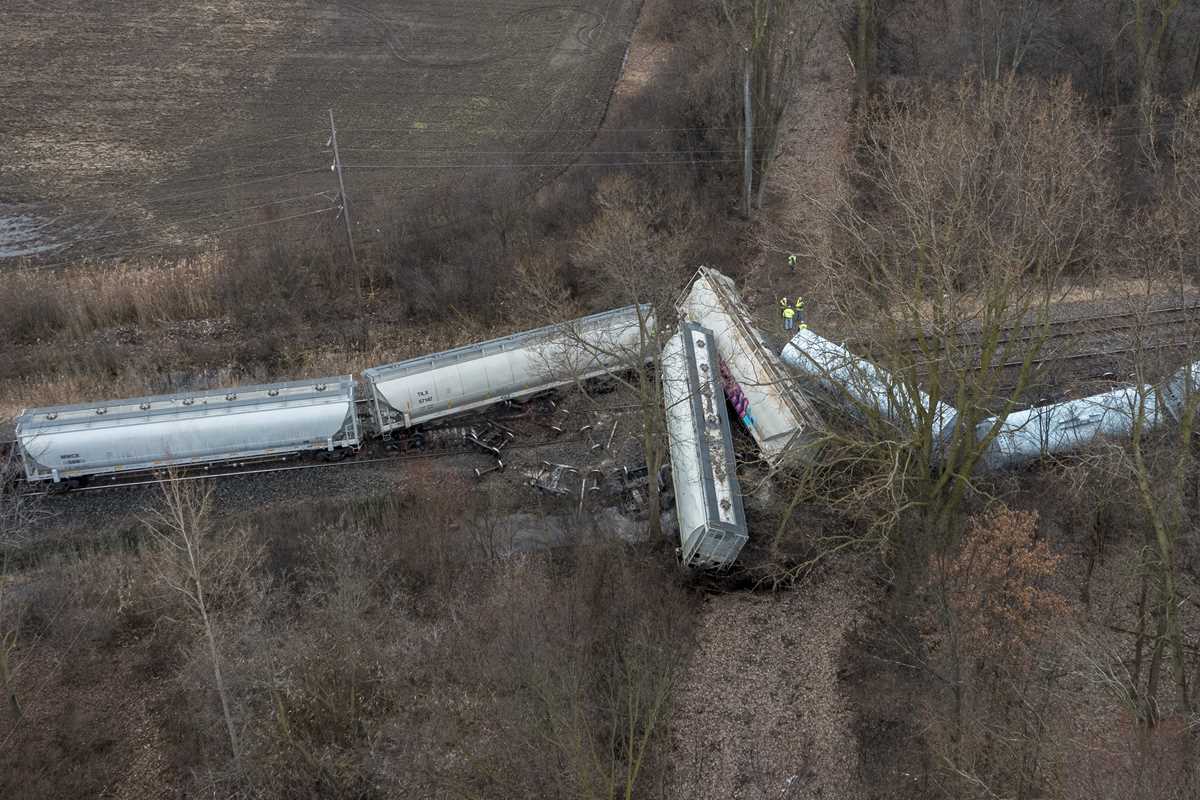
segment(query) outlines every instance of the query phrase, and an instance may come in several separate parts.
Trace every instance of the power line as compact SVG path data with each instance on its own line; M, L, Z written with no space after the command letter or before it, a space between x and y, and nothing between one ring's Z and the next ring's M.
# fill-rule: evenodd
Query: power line
M128 228L124 230L93 237L84 237L52 243L63 248L69 247L79 243L93 241L137 233L149 233L191 223L203 219L218 217L294 202L324 195L324 193L316 192L294 197L201 215L196 217L174 221L147 228Z
M213 230L182 240L186 242L198 242L212 236L283 223L288 221L330 212L336 210L332 208L326 208L292 215L262 222ZM125 256L153 252L160 252L176 245L157 245L126 250L100 256L96 260L112 260ZM6 272L26 273L50 270L78 264L88 259L84 258L28 267L6 270Z
M344 165L344 169L468 169L505 169L552 168L599 167L603 168L641 166L696 165L738 163L740 159L698 159L694 160L658 161L608 162L567 162L505 163L484 164L480 163L460 164L350 164Z
M223 184L207 189L152 198L140 198L139 201L148 205L156 203L168 203L176 200L192 198L236 188L264 183L274 180L280 180L290 177L324 172L325 168L312 168L310 169L278 174L232 184ZM60 223L64 220L87 216L101 212L95 210L82 210L60 215L51 220L52 223ZM127 195L128 191L116 191L105 194L87 194L87 200L98 200ZM111 209L107 215L112 216Z
M462 126L447 126L430 124L404 129L362 128L351 128L343 133L401 133L414 134L451 132L456 133L468 132L473 134L486 133L589 133L599 135L614 133L641 132L645 133L668 132L697 132L723 130L740 130L740 126L661 127L639 128L605 128L599 125L587 128L480 128L464 131Z
M199 191L173 195L169 195L157 198L145 198L149 203L170 201L204 195L229 189L258 184L281 179L303 175L321 173L326 172L327 168L321 167L270 176L232 184L227 184Z
M374 152L383 153L396 152L420 154L439 154L437 153L492 155L498 156L563 155L633 155L660 156L676 156L688 153L740 153L740 148L692 148L685 150L592 150L585 148L570 150L502 151L490 151L467 148L381 148L359 147L341 147L342 152Z
M318 137L324 132L320 129L310 129L305 131L284 135L267 139L246 141L234 143L227 143L215 148L206 148L202 149L203 145L198 146L197 150L202 153L221 152L233 149L240 149L246 147L251 147L263 144L268 144L299 137Z
M185 178L171 178L124 186L124 190L149 186L179 183L188 183L215 177L223 177L236 172L240 172L264 166L290 162L302 159L313 158L324 154L316 152L298 155L245 165L232 167L223 171ZM116 181L101 181L99 185L116 184Z

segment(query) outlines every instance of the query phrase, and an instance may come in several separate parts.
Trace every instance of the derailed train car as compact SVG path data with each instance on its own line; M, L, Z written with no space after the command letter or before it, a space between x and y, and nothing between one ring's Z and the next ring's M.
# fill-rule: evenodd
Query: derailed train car
M1195 402L1200 383L1200 362L1195 362L1178 370L1157 386L1144 384L1119 386L1109 391L1074 400L1015 411L999 420L997 433L984 452L983 463L989 470L1019 467L1047 456L1063 455L1078 451L1100 440L1132 437L1136 428L1146 433L1172 421L1181 422ZM975 434L980 440L998 423L995 416L978 423Z
M804 378L804 383L825 393L852 415L861 418L869 415L905 431L910 431L920 426L922 418L929 418L934 442L940 450L950 444L958 422L958 412L947 404L935 401L922 391L915 391L886 370L858 357L844 347L822 337L813 330L800 330L785 346L781 355L784 362Z
M787 463L806 462L812 460L824 424L809 399L802 393L793 390L791 380L780 359L751 324L751 315L742 302L731 279L714 269L701 266L678 302L677 307L682 318L711 330L727 376L724 387L730 402L744 409L742 420L769 466L774 467Z
M363 441L356 406L354 377L335 378L29 409L16 420L16 447L21 456L26 480L73 488L92 478L118 479L145 472L157 473L170 468L259 463L317 450L338 456L357 450ZM655 321L650 307L642 305L613 310L532 331L365 371L375 435L450 417L505 400L522 398L635 366L640 359L650 360L649 344Z
M72 486L91 478L160 471L168 468L275 459L317 450L337 456L360 445L360 431L355 408L355 383L352 375L312 380L31 409L25 411L16 419L16 438L27 480Z
M625 307L550 326L389 365L364 370L375 431L380 434L410 428L507 400L519 399L570 384L629 368L654 356L646 345L652 340L654 317L649 305Z
M726 568L735 560L748 539L748 534L725 399L720 383L717 347L712 333L699 325L684 322L663 348L661 361L663 394L681 544L680 555L684 565L701 568Z
M1181 421L1200 389L1200 361L1181 368L1158 385L1125 385L1083 398L1013 411L1003 417L990 417L980 421L970 433L980 443L996 431L982 453L979 468L993 471L1024 466L1044 457L1072 454L1105 439L1129 438L1138 427L1144 432L1166 425L1170 420ZM785 362L807 379L808 383L829 394L854 416L870 413L907 431L927 423L939 454L950 443L959 422L958 412L946 403L932 401L926 393L911 388L886 371L808 329L797 333L781 353Z

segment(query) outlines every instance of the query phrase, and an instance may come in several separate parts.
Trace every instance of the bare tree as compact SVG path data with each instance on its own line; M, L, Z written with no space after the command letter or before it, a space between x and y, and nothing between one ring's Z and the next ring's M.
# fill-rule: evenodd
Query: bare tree
M741 65L737 81L742 90L731 95L741 99L743 121L741 142L746 154L743 201L745 214L749 217L753 206L761 209L768 175L778 148L779 126L794 97L808 50L821 25L820 4L815 0L716 0L730 31L732 44L740 52L730 62Z
M929 656L923 662L948 690L951 700L945 727L933 734L946 740L935 744L951 773L967 783L999 789L1004 783L1035 786L1043 757L1040 746L1045 727L1031 696L1039 687L1026 676L1044 660L1040 641L1066 621L1069 607L1064 598L1040 584L1055 573L1060 557L1052 553L1046 541L1037 539L1037 514L995 506L985 514L973 517L959 547L933 554L927 585L933 600L924 638Z
M1007 74L1017 72L1033 49L1043 37L1056 10L1053 6L1038 0L965 0L965 4L972 7L973 27L976 37L975 48L981 74L993 80L999 80Z
M10 447L0 446L0 546L18 544L26 540L32 523L36 515L34 503L26 495L21 480L22 473L18 455L18 447L15 443Z
M17 459L17 446L0 447L0 548L18 544L27 539L33 512L19 483L20 469ZM0 569L0 684L8 698L10 706L18 719L23 715L13 684L15 670L14 657L20 638L24 613L24 606L14 605L9 598L7 569Z
M1121 466L1136 490L1145 520L1145 539L1139 551L1139 584L1134 625L1134 652L1130 669L1139 720L1152 725L1163 716L1160 690L1165 669L1174 677L1178 709L1189 714L1195 708L1194 685L1189 684L1184 616L1188 607L1180 549L1188 533L1196 531L1194 489L1200 470L1192 445L1200 399L1194 375L1176 372L1179 364L1165 364L1144 338L1135 343L1133 373L1140 386L1173 373L1182 378L1171 387L1179 396L1142 397L1134 418L1133 434ZM1163 283L1179 283L1181 302L1189 303L1186 287L1190 284L1197 250L1196 224L1200 219L1200 188L1194 173L1200 166L1200 96L1186 97L1168 145L1174 172L1159 206L1145 213L1140 221L1141 248L1136 255L1145 268L1148 300ZM1165 410L1158 406L1163 398L1176 403L1174 425L1165 436L1152 432Z
M1149 136L1153 124L1154 102L1159 92L1166 62L1165 57L1172 20L1181 7L1182 0L1130 0L1128 12L1130 16L1127 24L1135 57L1136 103L1143 138Z
M829 212L836 236L831 252L815 257L825 273L819 303L831 322L865 334L854 343L860 354L890 370L892 405L902 411L900 425L868 406L856 406L854 423L834 426L822 461L801 483L797 497L820 498L851 518L867 522L883 552L896 556L898 547L914 547L915 566L926 562L922 552L951 545L961 528L959 512L976 483L977 466L1000 429L1001 422L1043 379L1037 361L1047 338L1051 309L1074 275L1096 269L1104 254L1112 195L1102 171L1108 148L1068 85L1047 86L1010 80L1000 83L963 82L917 98L885 97L866 111L859 160L850 177L860 192ZM941 402L958 411L953 425L946 426Z
M163 507L149 511L145 523L160 545L157 577L167 588L181 597L200 625L207 644L215 686L220 702L235 768L242 775L242 755L227 689L222 673L220 656L210 609L211 598L206 597L206 588L214 554L211 544L213 533L211 515L212 509L213 487L209 484L180 479L174 475L163 483Z
M22 709L17 697L14 682L14 655L18 647L23 623L24 609L19 606L15 607L9 599L9 589L6 569L0 572L0 685L8 699L9 704L17 721L22 717Z
M685 199L667 198L644 190L626 175L602 181L595 198L600 210L595 220L581 232L573 258L586 294L607 307L630 304L638 305L638 352L629 372L611 377L635 394L638 407L639 439L649 476L647 508L651 535L660 537L662 504L656 476L667 461L668 448L660 376L661 354L681 278L686 239L696 226ZM558 283L543 273L524 272L520 290L539 299L556 316L578 316L579 309ZM606 351L607 346L568 328L565 332L586 359L595 356L610 358L618 354ZM560 369L561 365L547 365L551 369Z

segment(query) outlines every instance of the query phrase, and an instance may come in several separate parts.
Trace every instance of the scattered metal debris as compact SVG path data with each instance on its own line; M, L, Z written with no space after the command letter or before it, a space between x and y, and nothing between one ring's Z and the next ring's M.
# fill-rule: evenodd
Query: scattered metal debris
M588 475L592 482L591 486L587 487L587 491L590 493L598 493L601 489L601 483L604 479L604 474L599 468L591 468Z
M530 476L529 485L542 491L555 496L568 496L573 493L562 485L564 476L569 474L578 475L578 469L569 465L552 463L547 461L543 461L538 471Z
M500 471L504 471L505 465L503 461L498 458L496 465L490 468L485 469L475 468L473 470L474 476L478 479L482 478L483 476L492 472Z
M596 441L593 432L593 426L589 424L581 427L579 431L582 434L586 434L589 443L590 449L593 452L604 447L605 446Z
M515 436L512 430L493 421L488 421L478 428L471 428L467 438L469 442L481 450L491 455L499 461L503 449Z

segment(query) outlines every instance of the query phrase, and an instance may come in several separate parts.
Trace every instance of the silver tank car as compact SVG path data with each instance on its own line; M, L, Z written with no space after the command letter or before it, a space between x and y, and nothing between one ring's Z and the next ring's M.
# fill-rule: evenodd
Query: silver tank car
M643 344L650 341L654 323L654 316L648 305L616 309L567 322L363 371L370 394L371 413L378 434L413 426L622 370L649 359L650 352Z
M661 375L683 564L694 567L721 568L730 565L737 557L748 538L731 434L719 373L719 359L713 333L698 325L685 322L663 348Z
M715 340L719 354L727 370L726 393L740 414L741 421L755 440L765 461L772 467L795 460L809 461L824 424L807 397L793 390L790 378L779 358L750 323L751 315L740 299L732 280L715 269L701 266L677 305L681 317L709 329Z
M93 476L125 474L177 466L189 466L355 447L361 442L355 407L355 384L352 375L311 380L25 410L16 420L16 435L28 480L57 482Z
M1016 411L1004 418L995 437L988 446L983 457L984 467L995 470L1016 467L1048 455L1069 453L1081 449L1103 437L1129 436L1140 413L1145 431L1155 428L1166 421L1154 387L1127 385L1111 391L1076 400ZM997 419L992 416L976 426L976 438L980 440L991 430Z
M1106 392L1079 399L1013 412L1003 419L998 433L985 452L984 461L987 468L996 469L1020 466L1047 455L1065 454L1081 449L1103 437L1120 438L1131 436L1139 420L1143 431L1149 431L1164 425L1171 419L1180 422L1200 385L1200 361L1178 370L1156 387L1147 385L1125 385ZM976 428L977 438L985 435L996 421L994 417L983 421Z
M943 447L949 442L957 424L958 412L951 406L942 402L931 403L931 397L918 390L912 397L907 387L887 371L856 356L848 350L820 336L811 330L800 330L783 349L782 358L786 364L809 378L838 401L851 414L874 413L905 430L912 430L918 422L920 408L932 415L932 439Z

